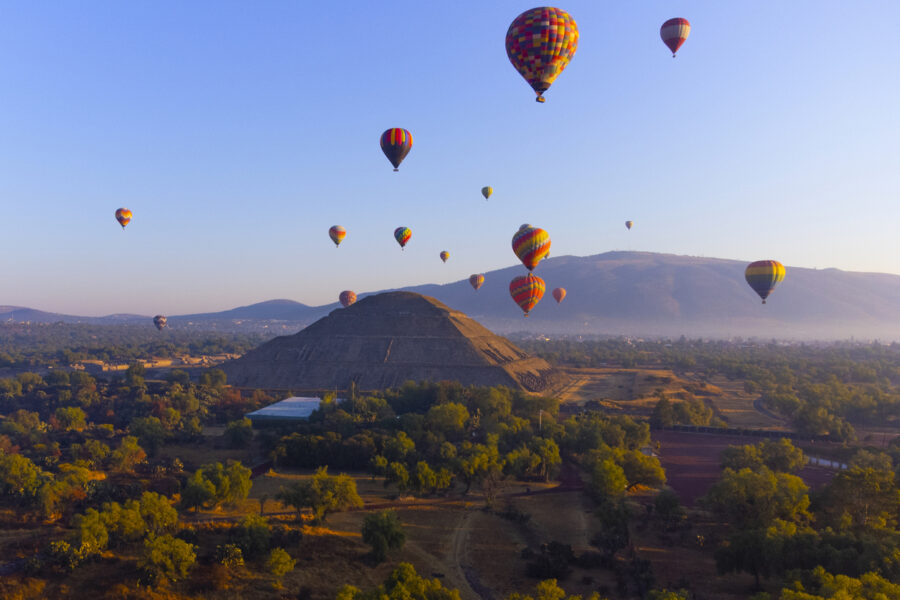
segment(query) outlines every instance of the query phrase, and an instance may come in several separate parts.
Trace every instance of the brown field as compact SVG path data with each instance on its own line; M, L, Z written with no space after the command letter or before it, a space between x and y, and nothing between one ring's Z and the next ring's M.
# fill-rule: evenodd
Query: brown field
M721 395L710 396L710 402L717 416L723 419L731 427L739 428L784 430L788 428L785 422L771 417L756 410L753 403L758 395L745 393L743 380L730 380L721 375L710 378L709 383L721 390Z

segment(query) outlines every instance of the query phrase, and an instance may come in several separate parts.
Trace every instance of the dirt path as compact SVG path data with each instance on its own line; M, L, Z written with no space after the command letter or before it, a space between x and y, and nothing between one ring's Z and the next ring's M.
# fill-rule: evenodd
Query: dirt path
M460 519L455 528L450 543L451 550L448 561L454 572L458 581L465 582L466 586L459 590L463 598L488 600L492 598L490 592L481 584L469 563L467 551L466 552L471 526L472 513L468 509L463 511Z

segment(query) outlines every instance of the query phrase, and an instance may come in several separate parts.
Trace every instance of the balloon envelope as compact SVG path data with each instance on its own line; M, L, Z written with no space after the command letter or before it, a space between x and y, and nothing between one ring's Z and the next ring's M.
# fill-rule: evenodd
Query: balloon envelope
M512 240L512 247L514 252L524 265L529 271L533 270L541 260L549 255L551 243L548 233L542 229L529 226L518 229Z
M383 133L380 140L381 147L385 155L394 167L394 171L398 171L399 166L411 150L413 142L411 134L408 130L400 128L390 128Z
M330 228L328 233L330 238L336 246L339 246L341 242L342 242L346 235L346 230L343 226L335 225Z
M667 20L661 27L660 35L666 46L671 50L673 57L675 57L677 52L689 35L691 27L687 19L681 18L675 18Z
M786 272L785 268L780 262L773 260L763 260L750 263L745 270L745 279L752 289L760 296L764 305L766 300L777 284L781 282L785 277Z
M123 229L132 219L132 211L126 208L120 208L115 211L115 217Z
M509 288L511 296L527 316L528 314L540 300L543 296L545 291L545 284L542 279L529 272L527 275L514 278L511 282Z
M513 21L508 30L505 43L508 57L513 66L536 92L538 102L544 102L543 94L567 66L577 49L579 34L575 21L570 15L561 9L550 7L540 7L523 12Z
M407 227L402 226L397 228L394 232L394 236L399 245L403 248L405 247L411 237L411 230Z
M440 253L440 257L443 262L446 263L450 256L449 252L445 250Z
M345 308L355 303L357 299L356 293L350 290L346 290L341 292L339 296L339 300L341 304Z
M485 199L487 199L491 196L493 191L491 186L486 186L481 189L481 192Z
M557 303L561 303L564 298L566 297L567 293L566 288L559 287L552 290L552 295L557 302Z
M167 326L167 317L162 315L156 315L153 319L154 324L158 330L161 330Z
M485 280L485 276L482 274L472 274L469 278L469 282L472 287L477 291L483 284Z
M626 221L625 224L626 227L629 231L633 226L634 222L629 220L630 221Z

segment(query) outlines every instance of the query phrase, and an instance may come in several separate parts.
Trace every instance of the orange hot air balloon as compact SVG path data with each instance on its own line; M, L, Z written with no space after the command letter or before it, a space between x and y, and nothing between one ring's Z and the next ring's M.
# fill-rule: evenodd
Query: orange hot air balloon
M511 282L509 288L511 296L523 311L526 317L543 296L545 291L545 281L529 272L527 275L514 278Z
M123 229L127 226L132 219L132 211L126 208L120 208L115 211L115 217Z
M342 306L346 308L355 303L357 299L357 295L352 290L346 290L341 292L339 296L339 300Z
M533 270L543 258L546 258L549 254L551 243L548 233L542 229L529 226L524 226L517 231L512 240L512 247L514 252L524 265L529 271Z
M552 290L552 295L559 305L562 301L566 297L567 293L566 288L558 287Z
M329 236L332 241L337 248L346 236L346 230L343 226L335 225L329 229Z
M441 259L445 264L449 258L450 255L448 251L444 250L439 255Z
M481 286L482 286L485 280L485 276L482 274L472 274L469 278L469 282L476 292Z

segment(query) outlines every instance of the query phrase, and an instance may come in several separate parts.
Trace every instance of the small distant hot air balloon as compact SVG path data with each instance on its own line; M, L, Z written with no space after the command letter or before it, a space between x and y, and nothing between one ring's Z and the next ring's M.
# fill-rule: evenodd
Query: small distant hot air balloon
M115 217L123 229L127 226L132 219L132 211L126 208L120 208L115 211Z
M450 256L449 252L445 250L440 253L440 257L443 262L446 263Z
M575 20L565 11L551 7L540 7L523 12L513 21L508 30L505 44L508 57L512 64L534 90L537 95L536 101L544 102L543 94L566 67L577 49L579 35Z
M777 284L785 278L786 271L784 266L780 262L773 260L763 260L750 263L745 271L745 278L750 287L761 297L763 305L766 304L766 300Z
M562 301L566 297L567 293L566 288L558 287L552 290L552 295L559 305Z
M331 240L332 240L337 248L346 236L346 230L343 226L335 225L330 228L328 233Z
M491 186L486 186L481 189L482 196L483 195L486 200L491 196L493 191Z
M411 230L407 227L402 226L395 229L394 234L395 239L401 247L402 250L408 242L411 237Z
M551 243L548 233L542 229L529 226L525 227L524 226L517 231L512 240L512 247L514 252L524 265L529 271L533 270L543 258L546 258L549 254Z
M481 286L482 286L485 280L485 276L482 274L472 274L469 278L469 282L476 292Z
M153 317L153 322L157 329L161 331L163 329L167 326L167 317L162 315L157 315Z
M526 317L529 313L540 300L545 292L545 282L540 278L530 273L525 276L516 277L511 282L509 288L510 294L513 299L524 312Z
M399 170L399 166L411 150L413 142L411 134L408 130L400 128L392 128L385 131L380 138L380 145L385 155L394 167L395 172Z
M356 293L350 290L346 290L341 292L339 296L339 300L342 306L346 308L355 303L357 299Z
M625 225L628 230L630 230L633 226L634 222L630 220L629 220L625 222Z
M662 40L671 51L674 59L677 52L688 37L690 33L691 26L687 19L681 18L673 18L668 20L661 26L660 33Z

